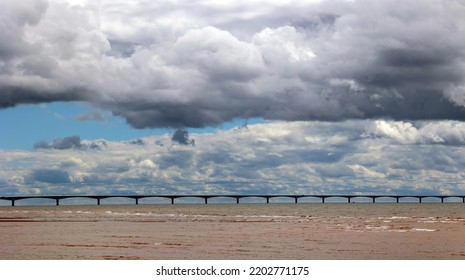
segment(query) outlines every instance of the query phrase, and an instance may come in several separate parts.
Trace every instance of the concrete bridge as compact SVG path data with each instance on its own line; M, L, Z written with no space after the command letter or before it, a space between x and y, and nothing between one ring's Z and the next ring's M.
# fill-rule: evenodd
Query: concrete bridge
M323 203L327 202L327 199L334 198L345 198L349 204L356 198L367 198L372 200L372 204L376 202L376 199L383 198L392 198L397 203L402 202L399 200L406 198L411 198L418 199L419 204L426 198L434 198L443 203L445 199L452 198L462 199L462 203L465 203L465 195L311 195L313 194L305 195L220 195L199 195L193 194L191 195L55 195L33 196L8 196L0 197L1 200L7 200L11 201L11 206L15 206L15 202L19 200L32 199L50 199L55 200L57 206L60 205L61 200L72 198L90 198L95 199L98 205L100 205L102 199L111 198L127 198L134 199L136 205L139 204L139 200L146 198L165 198L170 200L173 205L176 199L183 198L198 198L203 199L205 204L208 204L208 200L212 198L230 198L235 199L236 203L239 204L241 199L246 198L263 198L268 203L270 203L270 199L277 198L292 198L296 204L300 198L318 198Z

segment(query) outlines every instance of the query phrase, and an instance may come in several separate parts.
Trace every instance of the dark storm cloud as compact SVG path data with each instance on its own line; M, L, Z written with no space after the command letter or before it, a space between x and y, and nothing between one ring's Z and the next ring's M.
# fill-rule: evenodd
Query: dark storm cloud
M0 41L0 107L4 108L24 104L60 101L84 101L122 117L135 128L160 127L200 127L218 124L238 118L259 117L276 120L322 120L337 121L349 119L383 118L420 120L425 119L465 120L465 4L459 0L393 1L389 0L373 1L364 0L346 1L331 0L292 3L286 6L257 1L244 8L232 2L223 7L213 4L181 2L177 6L167 5L163 9L103 1L101 7L89 3L83 7L31 0L3 2L0 36L7 39ZM98 120L101 116L86 114L79 118ZM157 10L156 15L148 12Z
M182 145L190 145L194 146L195 145L195 141L193 139L189 139L189 135L187 130L185 129L177 129L173 134L171 140L172 138L172 141Z
M85 94L83 93L88 91L87 90L77 89L67 89L62 92L49 92L45 90L33 89L34 88L19 87L6 85L2 85L1 80L0 81L0 87L1 91L0 96L0 108L4 108L13 107L19 104L30 104L49 103L57 101L75 101L83 99Z
M420 68L429 67L431 68L449 64L457 56L457 52L452 49L445 53L438 53L434 50L410 49L386 49L388 50L381 51L379 55L380 57L380 62L387 66L398 68Z

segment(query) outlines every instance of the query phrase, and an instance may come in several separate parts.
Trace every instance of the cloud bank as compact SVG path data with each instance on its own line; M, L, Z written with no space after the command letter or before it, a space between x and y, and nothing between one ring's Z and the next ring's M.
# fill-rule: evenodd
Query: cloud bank
M465 146L464 128L462 122L444 121L435 124L388 121L345 121L336 123L322 122L278 122L266 124L259 124L206 134L191 134L196 146L182 145L172 140L173 134L168 134L121 142L107 141L104 149L66 148L37 149L29 151L0 150L0 192L4 195L58 194L171 194L176 193L191 194L238 194L327 194L331 193L394 194L461 194L465 188ZM80 140L82 146L105 140ZM50 143L69 142L77 136L56 140Z
M223 1L219 3L200 1L178 1L174 3L111 1L48 1L41 0L13 1L5 0L0 5L0 106L4 108L26 104L60 101L83 101L122 117L135 128L162 127L200 127L219 124L237 118L260 117L271 120L309 120L340 121L350 119L387 118L396 120L465 119L465 3L461 0L390 1L343 0L309 1ZM97 120L102 116L96 113L80 118Z

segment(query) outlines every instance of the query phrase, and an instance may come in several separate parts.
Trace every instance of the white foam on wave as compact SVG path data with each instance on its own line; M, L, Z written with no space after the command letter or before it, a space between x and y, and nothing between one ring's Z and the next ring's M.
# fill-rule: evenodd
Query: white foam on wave
M373 226L367 225L364 227L368 230L379 231L385 231L389 230L389 226Z
M133 213L129 212L119 212L109 211L105 211L105 214L109 214L117 216L135 216L154 217L181 217L185 216L186 217L191 217L196 215L186 215L180 214L162 213L162 214L150 212L137 212ZM92 213L90 212L81 212L84 213ZM201 216L203 215L199 215L197 216Z
M411 217L399 216L393 216L386 219L389 219L393 220L400 219L411 219Z
M441 221L441 223L450 224L455 224L459 222L457 221L453 221L448 219L446 220Z
M433 232L438 230L435 229L430 229L418 228L414 228L410 231L426 232Z
M410 229L394 229L390 231L403 233L408 232L436 232L437 230L438 229L433 229L418 228L414 228Z
M437 229L417 228L394 228L390 226L375 226L367 225L366 224L365 229L369 231L394 232L404 233L407 232L433 232L437 231Z
M274 215L235 215L232 217L241 218L301 218L300 216L296 216Z
M95 214L93 212L87 211L76 211L76 213L81 214Z

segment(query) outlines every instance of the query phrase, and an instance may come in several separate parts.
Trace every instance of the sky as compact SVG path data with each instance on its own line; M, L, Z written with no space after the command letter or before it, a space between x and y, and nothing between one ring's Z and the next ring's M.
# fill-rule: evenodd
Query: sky
M174 193L207 194L463 194L465 189L465 0L376 0L201 1L37 0L13 1L3 0L0 6L0 195L99 194L170 194Z

